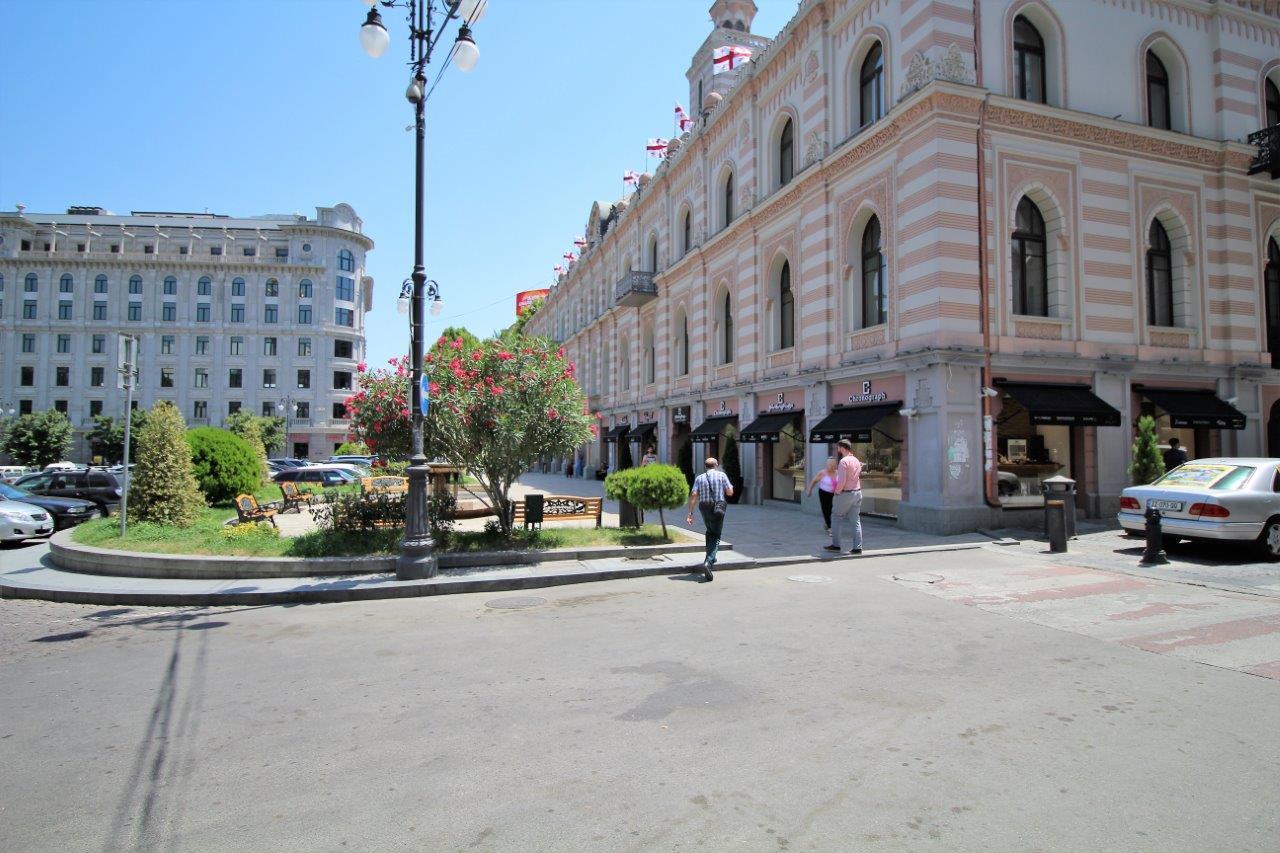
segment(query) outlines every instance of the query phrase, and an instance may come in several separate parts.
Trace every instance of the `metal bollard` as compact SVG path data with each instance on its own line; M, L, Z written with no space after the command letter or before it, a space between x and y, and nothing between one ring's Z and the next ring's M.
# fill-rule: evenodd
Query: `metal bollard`
M1065 502L1061 500L1045 500L1045 521L1046 533L1052 553L1063 553L1067 551L1066 519L1065 517L1066 507Z
M1157 510L1149 508L1144 515L1145 523L1146 545L1140 563L1142 565L1158 565L1169 563L1162 553L1163 539L1161 519L1161 513Z

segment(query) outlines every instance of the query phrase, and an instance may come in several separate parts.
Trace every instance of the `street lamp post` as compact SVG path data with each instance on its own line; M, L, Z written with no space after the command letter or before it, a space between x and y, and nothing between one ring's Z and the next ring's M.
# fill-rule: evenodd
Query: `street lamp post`
M438 566L428 522L428 468L424 448L422 369L425 353L424 330L424 303L429 297L437 314L440 301L438 286L428 288L424 262L424 201L425 101L429 93L425 72L434 48L450 20L459 19L458 31L446 65L454 61L463 72L472 70L480 54L469 28L482 17L488 0L362 0L371 7L359 33L362 47L373 58L380 57L391 41L377 8L405 8L409 31L411 80L404 94L415 110L415 193L414 268L401 296L408 294L410 303L410 330L412 453L408 472L409 486L406 504L406 526L396 570L399 579L429 578L436 575ZM437 31L436 15L444 16Z
M293 456L289 451L289 438L292 416L296 408L296 399L291 395L286 395L285 398L277 403L277 410L282 412L285 420L281 451L281 455L287 457Z

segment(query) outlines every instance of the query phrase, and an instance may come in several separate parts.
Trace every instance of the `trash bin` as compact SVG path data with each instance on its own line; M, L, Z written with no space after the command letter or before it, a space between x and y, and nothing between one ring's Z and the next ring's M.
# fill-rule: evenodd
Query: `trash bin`
M1061 475L1057 475L1042 481L1041 487L1046 503L1050 500L1059 500L1064 502L1064 508L1065 532L1068 539L1076 537L1076 481Z
M544 518L544 495L540 493L529 493L524 497L525 508L524 523L526 528L542 525Z

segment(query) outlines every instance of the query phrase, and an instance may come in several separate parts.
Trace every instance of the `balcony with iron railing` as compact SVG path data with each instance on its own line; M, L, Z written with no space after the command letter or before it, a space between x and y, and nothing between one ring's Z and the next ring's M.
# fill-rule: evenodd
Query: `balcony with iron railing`
M1265 172L1273 179L1280 178L1280 125L1274 125L1249 135L1248 140L1251 145L1257 146L1259 150L1258 154L1250 166L1247 174L1252 175Z
M632 307L639 307L657 297L657 287L654 280L655 272L632 270L624 274L615 287L615 303L621 306Z

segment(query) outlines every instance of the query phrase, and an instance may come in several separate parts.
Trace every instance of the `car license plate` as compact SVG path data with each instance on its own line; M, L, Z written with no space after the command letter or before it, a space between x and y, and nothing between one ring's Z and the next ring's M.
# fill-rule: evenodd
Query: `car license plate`
M1148 508L1151 509L1173 511L1181 511L1183 508L1183 502L1170 500L1148 500Z

